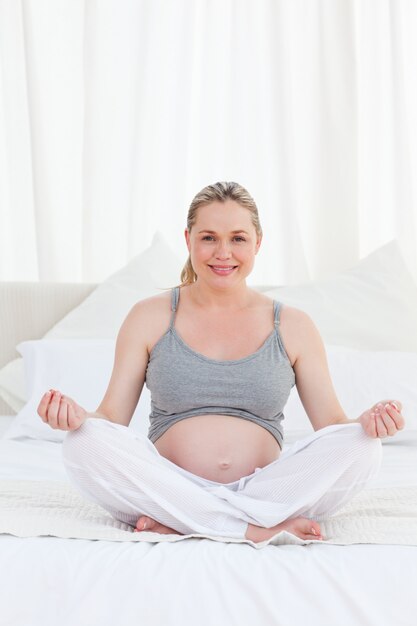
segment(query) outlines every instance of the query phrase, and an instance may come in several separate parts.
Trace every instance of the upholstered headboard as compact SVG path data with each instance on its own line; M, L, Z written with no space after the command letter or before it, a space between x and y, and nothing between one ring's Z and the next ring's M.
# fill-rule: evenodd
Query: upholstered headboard
M22 341L41 338L50 328L60 320L71 310L83 301L95 288L97 284L85 283L46 283L24 282L0 282L0 368L13 359L21 355L16 351L16 345ZM10 414L10 408L0 398L0 414Z

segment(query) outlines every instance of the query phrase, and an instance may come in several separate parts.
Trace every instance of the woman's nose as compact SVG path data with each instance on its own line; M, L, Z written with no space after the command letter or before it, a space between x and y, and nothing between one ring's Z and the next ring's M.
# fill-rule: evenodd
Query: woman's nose
M216 257L219 258L229 258L231 255L231 251L230 246L228 243L224 242L219 242L216 251Z

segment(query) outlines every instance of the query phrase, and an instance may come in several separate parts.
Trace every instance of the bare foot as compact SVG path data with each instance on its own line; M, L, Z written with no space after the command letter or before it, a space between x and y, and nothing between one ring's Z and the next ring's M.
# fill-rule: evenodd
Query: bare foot
M183 534L158 522L155 520L147 516L141 516L138 520L134 532L139 532L144 530L158 533L167 534Z
M263 528L255 525L249 524L244 538L246 538L255 542L255 543L267 540L281 531L286 531L302 539L322 540L321 530L319 524L316 522L303 517L297 517L295 518L286 520L270 528Z

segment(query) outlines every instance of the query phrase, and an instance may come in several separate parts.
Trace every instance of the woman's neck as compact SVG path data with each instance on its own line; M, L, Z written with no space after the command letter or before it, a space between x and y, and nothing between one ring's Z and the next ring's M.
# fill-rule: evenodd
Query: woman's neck
M201 308L227 312L236 311L247 308L253 300L253 294L244 282L229 288L219 289L206 284L199 284L199 280L187 287L187 295L193 303L195 305Z

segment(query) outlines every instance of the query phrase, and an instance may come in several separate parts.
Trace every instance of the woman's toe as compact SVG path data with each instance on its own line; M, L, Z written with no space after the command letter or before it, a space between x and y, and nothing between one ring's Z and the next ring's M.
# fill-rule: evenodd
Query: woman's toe
M152 522L154 522L155 521L146 516L142 516L137 520L135 531L139 531L148 530L153 526Z
M307 520L308 522L309 528L308 533L314 535L318 537L321 537L321 528L319 524L315 521L311 520Z
M300 518L296 520L296 525L295 527L300 534L301 538L310 540L313 539L319 540L322 539L321 534L321 529L319 524L315 521L304 518Z

